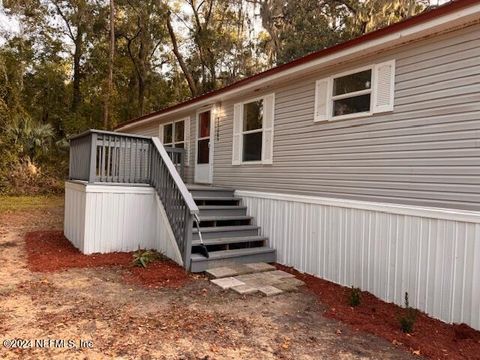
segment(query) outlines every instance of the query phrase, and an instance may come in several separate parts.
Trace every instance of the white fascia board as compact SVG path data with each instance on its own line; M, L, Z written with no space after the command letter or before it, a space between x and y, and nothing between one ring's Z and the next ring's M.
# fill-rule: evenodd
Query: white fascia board
M369 40L352 47L319 58L258 80L215 96L204 98L206 99L157 115L152 115L152 117L128 124L117 129L117 131L121 131L170 116L177 113L196 109L207 104L218 102L263 85L271 85L270 83L298 77L300 72L306 72L309 70L318 70L320 67L353 59L360 55L363 56L406 43L437 33L457 28L478 20L480 16L480 3L478 3L446 15L437 17L420 24L414 25L396 32L388 34L376 39Z
M147 195L151 195L155 193L154 187L146 186L142 186L108 185L92 184L88 184L85 188L85 192L90 193L115 193Z
M132 185L116 183L89 183L85 181L74 180L70 180L65 182L65 188L74 190L86 193L119 193L142 194L154 194L155 192L154 188L147 184L138 184Z

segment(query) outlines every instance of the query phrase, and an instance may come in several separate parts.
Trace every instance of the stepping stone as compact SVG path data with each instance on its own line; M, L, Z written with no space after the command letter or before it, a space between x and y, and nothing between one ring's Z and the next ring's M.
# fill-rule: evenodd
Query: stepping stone
M240 294L244 295L248 294L252 294L258 291L258 288L250 286L247 284L243 285L241 285L232 287L231 289Z
M266 296L272 296L277 295L283 293L283 291L273 286L269 286L260 287L258 290Z
M275 266L273 266L269 264L262 262L258 262L260 263L252 263L246 264L244 265L252 270L252 271L257 272L272 271L276 270Z
M281 282L283 283L276 284L275 287L285 292L290 292L297 291L298 289L298 287L294 285L290 285L292 284Z
M247 266L243 264L237 264L239 265L235 265L231 266L231 269L235 271L236 271L237 275L251 274L252 273L256 271Z
M239 274L236 270L230 267L217 267L219 268L214 268L206 270L206 272L210 277L215 278L220 278L231 277Z
M268 285L265 281L261 280L248 280L243 282L247 285L251 287L256 287L254 288L262 287Z
M295 278L295 275L291 274L281 270L278 270L274 271L268 272L268 274L277 278L277 279L294 278Z
M305 285L306 284L302 281L296 278L285 278L287 279L282 279L282 283L285 284L291 285L296 287Z
M226 278L214 279L210 281L223 289L229 289L236 286L244 285L246 284L232 277L228 277Z
M256 274L247 274L243 275L235 276L236 279L242 281L242 282L253 281L257 280L258 278Z
M281 277L273 275L272 274L271 276L272 272L264 272L256 279L254 280L262 283L265 285L275 285L282 282L283 279Z

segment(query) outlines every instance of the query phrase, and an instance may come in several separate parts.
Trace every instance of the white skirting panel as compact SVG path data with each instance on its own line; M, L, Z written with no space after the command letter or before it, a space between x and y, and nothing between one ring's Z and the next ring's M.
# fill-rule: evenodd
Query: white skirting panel
M65 185L65 198L64 221L64 235L77 249L83 249L85 233L85 207L86 195L85 191L82 191L82 185L75 184L67 182Z
M140 249L156 249L176 262L182 265L182 260L162 204L153 188L138 186L121 186L89 184L77 182L65 182L65 210L64 233L74 246L85 254L134 251Z
M480 212L428 208L390 204L371 203L357 201L244 191L237 191L236 195L242 197L250 215L254 216L264 235L269 237L271 246L277 250L278 262L345 286L355 286L372 293L385 301L403 305L404 293L408 292L411 305L443 321L468 324L480 330Z

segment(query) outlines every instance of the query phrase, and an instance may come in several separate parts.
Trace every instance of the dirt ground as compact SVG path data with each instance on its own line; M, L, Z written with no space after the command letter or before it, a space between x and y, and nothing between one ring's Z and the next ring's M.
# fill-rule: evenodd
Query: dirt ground
M180 289L165 288L151 289L126 284L122 279L121 269L114 267L87 269L71 269L56 273L43 273L31 272L27 269L24 236L27 231L62 229L63 209L56 205L39 209L24 209L0 214L0 341L15 339L32 340L22 345L28 349L9 349L0 343L0 359L103 359L107 358L126 359L349 359L402 359L419 358L375 336L351 330L347 325L321 315L326 310L308 290L266 298L259 295L240 296L230 291L222 291L200 275ZM29 348L35 346L34 339L43 340L44 348ZM83 349L79 348L79 340L84 340ZM66 340L64 344L52 340Z

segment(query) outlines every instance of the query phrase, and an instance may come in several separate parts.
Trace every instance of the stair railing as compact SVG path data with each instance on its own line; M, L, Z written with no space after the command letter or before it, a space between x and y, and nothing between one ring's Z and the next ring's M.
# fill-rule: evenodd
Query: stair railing
M199 215L199 210L181 177L174 162L182 168L180 170L183 174L184 156L184 149L177 149L165 148L158 138L154 138L137 135L95 130L90 130L84 133L70 138L70 156L69 179L81 180L91 183L144 184L148 184L154 187L164 207L183 261L185 268L189 270L192 242L192 230L195 217Z
M185 184L181 178L174 165L162 144L158 138L155 137L151 139L153 144L151 155L151 170L150 183L156 190L159 197L163 204L178 246L183 258L184 265L187 270L189 269L192 243L192 232L194 217L199 214L199 210Z

